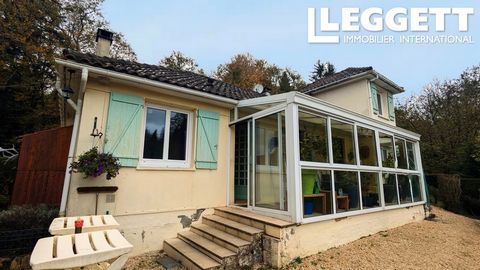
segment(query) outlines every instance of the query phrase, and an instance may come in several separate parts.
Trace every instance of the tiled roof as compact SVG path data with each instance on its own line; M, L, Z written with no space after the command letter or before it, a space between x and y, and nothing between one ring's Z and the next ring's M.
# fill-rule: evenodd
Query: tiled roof
M248 90L240 88L225 82L192 72L176 70L157 65L144 64L131 61L122 60L106 57L101 57L94 54L90 54L82 53L70 50L64 50L63 55L64 59L73 61L79 63L114 71L143 78L170 84L215 95L237 100L240 100L264 96L252 90Z
M303 92L303 93L307 92L311 93L315 92L324 88L349 79L356 75L369 71L374 69L371 67L351 67L322 78L308 85L304 88L299 91Z

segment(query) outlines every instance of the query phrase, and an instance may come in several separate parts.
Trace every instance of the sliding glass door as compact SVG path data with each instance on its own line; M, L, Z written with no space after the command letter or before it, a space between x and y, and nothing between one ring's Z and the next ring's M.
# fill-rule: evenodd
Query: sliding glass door
M254 176L254 206L256 207L272 209L276 210L287 211L287 190L285 140L285 116L283 111L277 113L255 119L254 124L254 167L255 171Z

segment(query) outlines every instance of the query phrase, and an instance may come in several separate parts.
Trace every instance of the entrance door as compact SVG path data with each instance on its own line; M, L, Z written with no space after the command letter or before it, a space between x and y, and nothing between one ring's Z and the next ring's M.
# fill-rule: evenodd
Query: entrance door
M234 177L234 201L235 205L239 206L248 207L248 190L249 168L249 121L244 122L238 123L235 126L235 154Z

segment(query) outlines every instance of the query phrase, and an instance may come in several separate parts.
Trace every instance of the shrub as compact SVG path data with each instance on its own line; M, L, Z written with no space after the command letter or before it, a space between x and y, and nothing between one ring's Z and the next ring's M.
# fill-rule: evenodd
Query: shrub
M438 176L438 199L444 203L447 210L455 211L459 211L461 208L461 192L462 194L460 177L457 175L452 175L442 174Z
M11 206L8 210L4 210L0 212L0 231L17 230L31 229L40 228L48 228L53 219L58 216L58 207L42 204L35 206L28 205L20 206Z
M476 199L469 196L462 196L462 200L464 205L465 210L470 214L476 217L480 217L480 199Z

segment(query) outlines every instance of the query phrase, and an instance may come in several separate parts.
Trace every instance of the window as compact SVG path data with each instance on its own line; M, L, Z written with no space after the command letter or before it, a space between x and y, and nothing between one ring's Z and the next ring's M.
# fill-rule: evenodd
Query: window
M393 168L395 167L394 156L393 141L393 137L389 135L381 133L379 133L380 147L382 162L382 166L385 167Z
M316 216L321 215L333 214L332 199L332 185L331 172L328 170L318 170L302 169L302 185L303 203L303 207L304 217Z
M336 208L336 212L338 213L360 209L359 193L358 178L358 173L354 171L335 171L334 174L335 188Z
M255 206L272 209L288 211L287 189L286 166L286 154L285 150L286 146L285 135L285 117L283 112L278 113L263 117L255 120L255 140L254 144L255 150Z
M371 208L380 206L379 185L378 173L366 172L361 172L360 175L361 185L361 189L362 203L363 209Z
M401 174L397 175L398 187L400 202L401 204L410 203L412 202L411 192L410 185L409 177L406 175L399 175Z
M395 138L395 143L397 162L397 168L406 169L408 169L407 163L406 150L406 145L405 140L397 138Z
M410 179L412 188L412 194L414 203L422 200L421 191L420 177L417 175L410 175Z
M327 119L324 117L314 115L302 112L299 112L299 127L300 149L300 158L302 161L323 162L329 162L328 157L327 125Z
M407 152L408 164L408 169L411 170L416 170L415 158L414 145L412 142L408 142L408 140L406 144L407 148Z
M382 95L379 93L378 92L376 96L377 100L378 108L378 113L379 115L383 115L382 102Z
M376 144L375 137L375 133L373 130L361 127L357 127L358 142L359 146L360 163L361 165L376 166L378 165L377 158Z
M188 151L190 143L190 134L191 118L190 113L178 110L173 110L160 107L148 106L146 111L145 124L145 132L143 150L143 159L142 161L144 165L173 166L184 167L188 166Z
M384 173L382 176L383 182L384 198L385 204L386 206L391 205L397 205L398 203L398 198L397 189L396 178L395 174L388 173Z
M355 154L354 133L354 126L350 124L345 123L332 119L331 122L332 146L333 150L333 160L335 163L348 164L356 164Z

